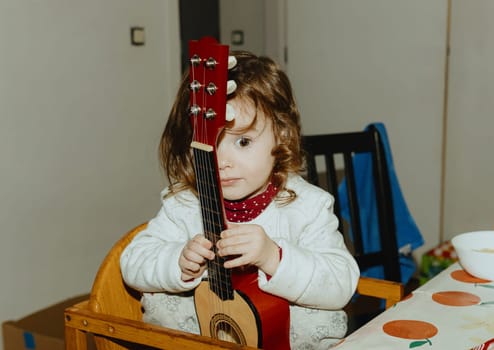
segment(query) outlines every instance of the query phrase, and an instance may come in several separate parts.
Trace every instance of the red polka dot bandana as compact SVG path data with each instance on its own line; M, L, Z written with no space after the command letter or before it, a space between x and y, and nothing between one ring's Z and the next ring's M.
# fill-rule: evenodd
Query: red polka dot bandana
M247 222L257 217L272 201L278 192L278 188L269 183L266 191L254 197L241 201L230 201L225 199L224 201L226 216L227 220L234 223Z

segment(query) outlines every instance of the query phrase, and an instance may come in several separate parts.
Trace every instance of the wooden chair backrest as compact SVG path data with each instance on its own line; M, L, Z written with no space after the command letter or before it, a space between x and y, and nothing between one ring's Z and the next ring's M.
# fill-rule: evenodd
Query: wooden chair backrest
M129 287L123 281L120 269L120 255L124 249L137 234L145 228L148 224L144 223L134 228L117 241L108 253L100 266L95 278L90 295L88 306L89 310L99 313L122 317L122 318L141 321L142 319L142 310L140 300L141 293ZM105 349L107 350L126 349L127 347L118 345L117 343L108 341L102 337L95 337L96 343L99 350Z

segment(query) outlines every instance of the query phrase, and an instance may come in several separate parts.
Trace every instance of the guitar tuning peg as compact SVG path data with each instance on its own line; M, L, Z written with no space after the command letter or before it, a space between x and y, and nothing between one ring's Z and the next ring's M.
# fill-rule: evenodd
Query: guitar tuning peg
M228 59L228 69L231 69L236 66L237 62L236 57L234 56L229 56Z
M227 95L231 94L232 93L236 90L237 86L236 82L233 80L228 80L227 83Z
M226 106L226 113L225 118L227 121L231 121L235 119L236 113L236 109L235 111L234 107L227 103Z

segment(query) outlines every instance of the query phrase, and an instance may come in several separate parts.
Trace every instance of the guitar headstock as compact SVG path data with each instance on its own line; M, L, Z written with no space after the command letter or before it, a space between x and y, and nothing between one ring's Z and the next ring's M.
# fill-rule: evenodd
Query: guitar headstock
M197 41L195 40L189 41L190 77L190 116L193 129L193 143L198 143L204 146L209 146L215 148L218 135L220 131L224 128L226 121L225 117L226 109L228 62L228 57L229 47L226 45L221 45L213 37L205 37Z

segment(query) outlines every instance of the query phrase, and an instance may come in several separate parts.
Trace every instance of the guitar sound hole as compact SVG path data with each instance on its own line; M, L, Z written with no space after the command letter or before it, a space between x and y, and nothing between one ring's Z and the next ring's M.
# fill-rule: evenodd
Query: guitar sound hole
M213 338L217 339L231 342L242 345L247 345L245 337L242 332L239 326L232 318L227 315L219 313L214 315L211 320L210 325L210 331Z

